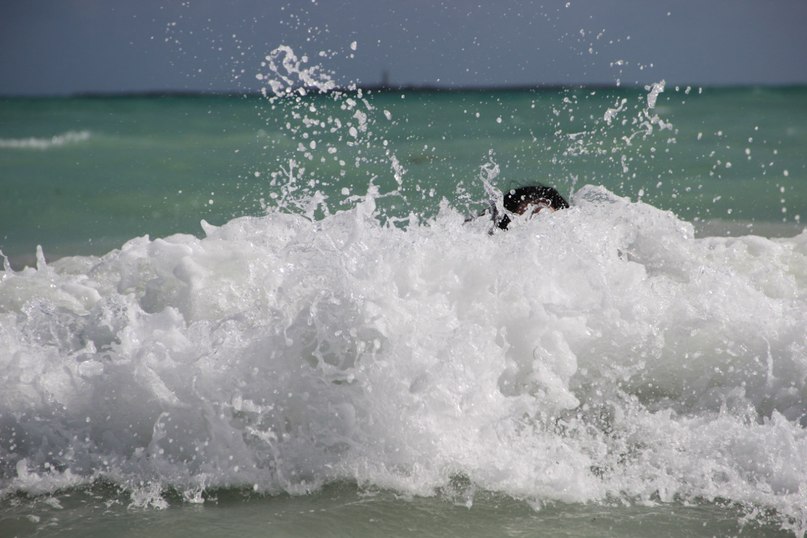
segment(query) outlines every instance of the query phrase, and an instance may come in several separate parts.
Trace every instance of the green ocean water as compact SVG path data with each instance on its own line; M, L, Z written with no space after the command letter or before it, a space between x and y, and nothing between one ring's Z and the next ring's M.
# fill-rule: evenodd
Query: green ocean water
M222 491L204 504L187 504L178 499L166 510L127 508L130 499L99 487L33 500L20 500L0 510L0 522L8 536L52 536L69 537L104 536L157 536L166 538L232 536L298 537L303 536L364 537L391 536L492 537L665 537L738 536L779 537L793 536L764 518L746 520L742 512L724 504L652 504L645 506L619 506L550 504L539 508L501 495L480 494L471 505L460 497L408 498L382 491L362 490L347 484L335 484L315 494L299 497L282 496L264 497L240 491Z
M318 95L273 104L257 96L155 96L0 99L0 248L16 265L32 262L38 244L48 259L77 254L102 254L139 235L163 236L177 232L200 234L200 219L219 225L237 216L262 214L286 183L290 159L301 169L300 192L321 190L335 210L343 206L342 188L361 195L372 180L386 191L395 187L391 155L400 163L403 196L389 202L391 214L432 216L441 197L458 206L485 201L479 167L492 159L499 167L498 188L538 181L553 185L567 195L584 184L602 185L618 195L643 200L693 222L706 233L756 233L764 235L793 235L798 232L807 197L807 173L804 154L807 142L807 88L710 88L666 87L652 112L668 126L642 125L646 90L595 88L443 92L387 91L362 95L368 128L353 145L345 133L305 122L304 118L351 120L354 110L344 111L344 99ZM611 123L604 122L605 113L625 99L622 109ZM322 151L330 145L336 153Z
M652 88L355 92L287 97L190 95L1 99L0 108L0 249L9 261L0 283L0 536L107 536L785 536L804 535L805 425L805 240L801 234L807 201L807 88L705 88L667 85L651 105ZM489 202L485 182L500 190L535 181L555 186L579 206L494 236L437 212L476 214ZM676 218L694 225L697 241ZM36 260L39 245L48 263Z

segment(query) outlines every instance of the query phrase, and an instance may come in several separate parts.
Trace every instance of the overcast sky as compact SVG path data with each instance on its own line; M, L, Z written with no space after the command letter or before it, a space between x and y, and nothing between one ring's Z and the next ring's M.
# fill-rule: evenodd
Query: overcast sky
M164 90L258 90L261 58L278 46L287 45L333 73L339 83L377 84L386 70L391 84L478 86L599 83L642 84L663 79L672 84L807 84L807 0L541 0L306 0L290 1L256 0L3 0L0 4L0 94L52 94Z

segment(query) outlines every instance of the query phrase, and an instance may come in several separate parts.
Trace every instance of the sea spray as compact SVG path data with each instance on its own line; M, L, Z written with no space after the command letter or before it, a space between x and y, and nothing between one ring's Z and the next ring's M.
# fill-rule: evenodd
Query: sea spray
M236 218L219 227L202 222L203 236L138 237L102 257L70 257L49 264L40 249L35 267L16 272L6 263L0 285L0 380L0 487L4 496L17 491L36 494L102 481L128 491L132 505L166 508L171 490L188 502L202 502L222 487L301 495L343 481L413 495L460 494L471 506L475 491L494 492L539 506L553 502L729 501L753 513L770 509L796 533L804 530L805 400L805 258L805 234L782 241L755 237L694 239L693 226L670 213L589 185L574 193L572 209L514 221L509 231L493 233L487 216L467 221L468 208L433 196L434 186L419 180L389 135L400 115L378 107L357 88L338 89L329 74L288 47L279 47L266 58L265 108L283 112L269 117L265 133L270 194L265 216ZM661 116L661 83L650 86L630 106L623 96L607 100L596 114L582 114L593 94L566 89L555 125L561 160L594 157L619 166L627 179L638 161L654 158L642 145L662 133L672 146L678 133ZM500 203L502 169L491 151L478 177L492 204ZM429 211L411 212L412 195L435 201Z
M137 238L103 257L73 257L17 272L5 269L0 284L3 389L0 393L0 456L3 492L44 492L104 478L135 493L135 502L161 506L160 492L173 487L196 499L210 488L247 487L269 493L305 493L339 479L429 496L461 475L477 487L536 502L566 501L727 499L745 506L772 508L793 525L803 525L805 434L806 235L776 241L757 237L693 239L691 225L646 204L626 201L600 188L585 187L574 195L572 209L514 222L509 231L489 235L485 217L469 223L446 203L434 219L402 228L378 221L372 195L352 209L335 212L318 221L279 212L235 219L221 227L204 225L205 237Z
M385 137L389 127L396 125L389 110L378 110L360 88L353 84L339 88L329 72L320 65L310 63L306 54L298 58L292 48L284 45L271 52L262 65L266 72L256 76L267 85L261 90L268 107L259 107L257 111L272 131L280 135L271 138L264 148L271 164L268 170L270 195L263 206L298 212L302 210L311 217L323 216L333 206L322 193L326 190L342 193L338 203L344 207L364 198L352 193L377 188L385 194L374 198L379 202L390 197L403 201L404 178L408 172ZM380 213L391 219L409 218L402 211L387 214L383 208ZM311 211L313 197L320 200L314 209L319 211ZM267 114L268 111L280 111L280 114Z

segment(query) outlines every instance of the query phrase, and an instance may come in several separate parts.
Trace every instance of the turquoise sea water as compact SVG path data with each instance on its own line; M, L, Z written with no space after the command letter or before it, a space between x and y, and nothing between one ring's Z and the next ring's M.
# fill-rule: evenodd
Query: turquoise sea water
M296 537L301 536L416 536L475 537L504 536L565 537L593 536L612 537L747 536L785 537L793 534L779 530L767 517L748 522L742 512L725 505L696 505L664 504L648 506L552 505L539 509L503 496L479 494L472 507L452 498L403 498L387 492L358 492L354 486L338 484L304 497L277 496L268 498L237 491L219 491L214 501L201 505L183 503L179 498L166 510L127 510L128 498L100 488L36 500L22 500L5 509L0 521L10 536L138 536L143 535L171 537L254 536Z
M799 230L801 208L807 203L804 150L807 145L807 91L803 88L668 88L660 96L654 113L671 126L644 137L633 133L647 129L647 120L641 116L646 90L580 89L534 91L382 92L365 96L372 107L370 133L363 132L361 144L347 146L350 134L304 123L291 115L351 121L354 110L343 111L344 99L311 96L302 103L270 106L264 98L204 96L22 99L0 100L0 154L4 195L0 201L0 249L14 261L32 261L37 243L43 246L46 257L103 253L138 235L161 236L177 232L200 233L201 218L219 225L236 216L261 214L280 187L270 185L270 175L288 167L288 159L294 159L339 208L340 192L344 185L361 194L373 176L384 189L394 184L388 154L396 155L404 174L403 191L408 197L396 203L398 213L433 214L441 196L455 203L458 183L475 203L485 199L478 171L492 157L501 169L501 188L540 180L568 193L585 184L602 185L619 195L642 199L712 230L716 221L740 223L740 229L792 235ZM602 117L624 99L624 109L610 125ZM314 155L313 161L295 150L301 143ZM323 150L327 144L340 150L333 155ZM312 141L319 142L318 151L309 149ZM424 198L415 188L431 193Z
M222 536L650 536L803 536L807 526L807 234L802 232L807 198L807 88L675 88L639 88L311 93L270 99L257 96L134 96L0 100L0 248L6 258L0 287L0 536ZM486 217L465 223L509 187L536 181L556 186L571 201L571 209L515 221L509 231L492 234Z

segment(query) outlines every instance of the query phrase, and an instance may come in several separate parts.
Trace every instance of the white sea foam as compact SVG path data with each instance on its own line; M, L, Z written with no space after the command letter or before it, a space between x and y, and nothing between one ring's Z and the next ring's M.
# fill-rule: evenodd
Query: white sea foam
M258 491L304 493L335 479L429 495L459 474L478 487L541 503L554 500L585 502L617 497L647 502L715 497L778 511L786 525L803 530L807 516L807 434L804 429L807 396L807 235L774 240L755 237L695 239L690 225L648 205L625 201L600 188L585 187L575 195L572 209L514 222L509 231L490 235L484 219L464 225L462 215L445 206L435 220L403 229L378 224L372 196L356 207L315 221L282 213L233 220L220 228L204 224L205 239L180 234L162 239L138 238L101 258L75 257L15 273L7 268L0 279L0 488L41 493L103 477L131 489L133 504L162 506L161 489L174 486L196 501L205 488L250 486Z
M91 135L90 131L70 131L47 138L37 138L33 137L29 138L13 139L0 139L0 148L5 149L21 149L46 150L71 144L84 142L90 139Z

